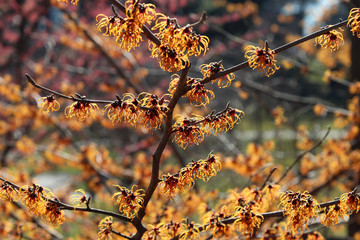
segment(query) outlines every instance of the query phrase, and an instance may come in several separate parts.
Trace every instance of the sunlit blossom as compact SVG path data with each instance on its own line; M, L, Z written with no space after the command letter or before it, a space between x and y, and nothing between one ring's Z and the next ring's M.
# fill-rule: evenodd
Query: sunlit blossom
M271 75L275 73L275 71L279 69L280 67L277 62L275 58L275 52L269 48L268 47L264 49L259 47L257 47L250 45L245 48L246 52L245 53L245 58L247 58L249 65L252 69L257 69L262 72L265 76L269 77Z
M332 51L331 52L335 51L339 49L339 45L343 45L344 43L344 41L342 33L334 29L328 32L321 35L315 38L315 45L319 44L323 48L328 48ZM329 27L332 25L328 26Z
M112 199L116 200L116 204L119 205L119 211L123 213L128 217L134 217L137 212L141 207L141 205L143 201L144 193L144 189L139 189L135 190L133 189L138 187L135 185L132 186L131 190L127 189L126 187L122 187L118 185L115 185L115 187L119 188L120 191L114 194L113 193Z
M99 109L97 105L95 103L91 103L84 101L85 102L80 101L76 101L71 105L65 108L65 117L67 118L71 118L75 117L78 121L84 121L88 118L94 118L95 114L95 110L96 111Z
M58 101L54 99L54 98L51 94L50 96L39 98L38 102L37 100L38 107L41 109L39 110L45 114L46 114L50 112L57 111L60 109L60 105Z
M352 8L350 12L348 17L348 21L347 26L350 28L353 35L358 37L359 39L360 37L360 8Z
M223 71L224 71L224 68L221 61L217 62L212 62L209 64L201 64L199 68L204 78L210 77ZM217 80L218 82L218 87L222 88L229 87L231 84L232 80L236 79L235 78L235 75L232 73L230 73L220 77L213 80L211 81L213 82Z

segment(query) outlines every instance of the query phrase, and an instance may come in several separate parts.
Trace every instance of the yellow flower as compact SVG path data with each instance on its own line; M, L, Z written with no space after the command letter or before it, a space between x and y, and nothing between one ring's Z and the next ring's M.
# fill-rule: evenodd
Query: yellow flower
M234 216L238 218L234 222L235 229L236 228L243 234L248 234L252 235L252 232L253 234L255 228L259 228L264 219L262 215L258 215L254 213L249 209L244 208L240 208L240 210L235 213Z
M83 203L88 204L88 201L84 190L82 189L78 189L74 192L76 193L70 197L70 202L73 206L74 204L74 208L78 207Z
M103 113L107 112L107 117L112 121L113 125L115 121L130 123L131 125L135 126L139 117L139 104L138 100L131 94L129 93L124 95L123 99L118 98L118 99L111 103L106 105L103 110Z
M315 45L320 44L322 48L330 48L331 52L332 52L339 49L339 45L341 44L342 46L344 43L344 41L342 33L334 29L326 33L319 36L315 38ZM330 27L331 25L327 26Z
M179 176L171 175L173 174L168 173L167 175L163 175L160 182L159 182L158 186L161 194L167 197L171 198L177 196L175 195L182 191L183 191L183 186L180 181Z
M20 197L22 199L22 203L27 207L30 212L37 216L38 215L43 215L46 211L47 199L55 198L54 197L55 195L48 189L38 185L34 184L31 186L22 186L19 191Z
M350 12L348 17L348 21L347 26L351 28L351 31L355 37L355 34L359 39L360 37L360 8L352 8Z
M344 220L345 216L347 216L346 210L346 206L344 203L340 203L340 204L333 205L325 208L324 210L324 214L321 215L321 222L323 225L327 227L335 225L338 223L340 218Z
M176 115L175 117L176 121L174 124L172 132L174 134L173 141L183 148L184 149L188 146L194 144L198 145L200 143L204 140L204 134L198 126L192 125L196 120L185 117L180 115Z
M191 89L186 93L186 97L192 102L194 102L197 104L194 106L205 106L209 104L210 100L215 98L215 95L213 91L209 89L203 84L201 82L194 79L193 83L191 85Z
M125 2L126 10L126 14L128 18L132 18L137 20L139 24L144 24L146 23L150 25L152 20L156 17L156 13L155 9L156 9L155 5L151 4L148 4L140 3L139 0L129 0Z
M224 68L221 61L218 62L212 62L209 64L201 64L199 68L204 78L209 77L213 75L221 72L224 71ZM234 80L235 79L235 75L232 73L230 73L212 81L213 82L217 80L218 80L218 87L223 88L230 86L233 79Z
M112 238L111 234L112 232L112 227L113 219L110 215L109 217L106 217L100 221L99 226L98 224L99 229L98 236L98 240L111 240Z
M60 109L60 105L58 101L54 99L53 95L51 95L49 96L40 98L37 102L38 106L43 113L46 114L50 112L56 111Z
M95 113L95 111L99 109L97 105L95 103L91 103L84 101L85 102L76 101L71 105L65 108L65 117L68 118L77 117L75 118L79 121L85 121L87 118L94 117Z
M11 185L6 182L4 182L0 188L0 199L3 200L17 201L19 197L18 190L13 188Z
M191 222L187 219L183 219L184 225L185 226L183 231L179 237L180 240L195 239L200 239L200 233L199 228L198 230L199 225L194 223L193 221Z
M356 190L351 191L351 192L341 195L340 199L340 203L344 205L344 208L347 214L351 214L354 212L356 213L360 211L360 196L357 192L356 194Z
M166 71L173 72L179 71L184 68L188 66L189 66L188 56L183 54L182 52L170 47L169 44L163 44L159 46L154 46L151 51L151 57L153 58L157 58L161 68Z
M116 204L119 205L119 211L124 213L127 217L134 217L138 210L142 207L141 205L143 201L144 194L144 190L143 189L139 189L135 191L134 192L134 188L138 187L136 185L132 186L131 190L127 189L126 187L122 187L118 185L114 185L114 186L119 188L121 190L120 191L114 194L113 193L112 199L116 199Z
M302 193L299 192L295 193L291 191L287 191L280 196L280 205L283 209L285 217L287 215L286 223L286 227L287 231L290 231L293 235L297 234L297 230L303 231L307 226L310 223L311 219L317 217L320 207L315 199L306 191Z
M56 228L60 226L65 220L64 211L60 210L57 204L56 203L48 202L47 203L45 208L44 217L52 226Z
M250 67L253 69L257 68L260 71L266 76L270 77L269 76L275 73L275 71L279 69L280 67L277 63L276 59L275 58L275 52L269 48L267 46L265 49L258 47L257 47L250 45L245 48L246 52L245 53L245 58L247 58Z

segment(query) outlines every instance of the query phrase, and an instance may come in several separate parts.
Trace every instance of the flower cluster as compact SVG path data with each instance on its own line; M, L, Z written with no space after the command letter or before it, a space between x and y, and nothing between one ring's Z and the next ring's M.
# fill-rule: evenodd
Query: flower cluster
M168 111L168 107L165 104L169 101L164 99L165 96L161 97L159 97L156 95L148 93L144 93L139 95L143 95L142 99L140 101L142 108L141 115L139 121L141 123L146 127L152 129L159 129L161 124L166 116L166 112Z
M99 229L98 236L98 240L110 240L112 239L111 235L112 231L112 227L113 219L110 215L109 217L106 217L100 221L99 226L98 224Z
M204 139L204 136L212 134L217 135L218 133L225 132L233 128L235 124L239 123L244 116L245 115L243 111L229 107L228 106L225 110L216 114L213 112L208 115L204 117L197 115L191 118L184 117L179 115L175 116L176 120L172 132L174 135L173 141L174 141L180 146L184 149L189 145L201 143Z
M264 75L269 77L271 75L275 73L275 71L279 69L280 67L277 63L276 59L275 58L275 52L269 48L267 47L263 48L257 47L250 45L245 48L246 52L245 53L245 58L247 58L250 67L253 69L257 68L260 72L260 69Z
M40 107L40 111L41 111L45 114L49 113L50 112L57 111L60 109L60 105L58 101L54 99L53 95L50 95L50 96L39 98L39 100L37 102L38 107Z
M261 223L263 222L263 216L258 214L254 213L251 208L251 204L249 204L245 206L245 207L238 210L235 215L237 218L234 223L235 228L237 228L243 234L248 234L252 235L255 228L259 228Z
M360 37L360 8L354 8L352 9L351 9L350 13L349 13L347 26L351 28L351 31L355 37L355 34L359 39Z
M325 208L324 210L324 214L321 215L321 222L323 225L327 227L335 225L338 223L340 218L344 220L345 216L347 216L346 210L346 206L344 203L340 203L340 204L333 205Z
M239 154L233 158L229 158L225 159L225 163L224 167L231 170L236 172L242 175L248 176L252 175L260 169L260 168L269 164L274 160L270 152L262 146L258 144L251 143L247 145L246 154ZM260 177L254 176L254 181L263 181L264 178L256 179Z
M328 48L332 51L331 52L338 50L340 44L343 45L344 43L344 41L342 33L334 29L326 33L319 36L315 38L315 45L320 44L322 48ZM332 26L330 25L331 26L326 26L328 27Z
M134 48L139 46L143 39L141 35L143 32L142 27L144 23L150 24L154 20L156 16L155 7L153 4L145 4L141 3L137 0L129 0L125 2L126 10L126 18L122 18L119 16L108 16L101 14L97 15L96 19L97 23L97 28L100 32L104 31L103 35L110 36L114 36L116 40L117 45L126 50L129 51Z
M116 98L118 99L111 103L106 105L103 110L103 113L106 113L106 116L112 121L113 125L115 121L128 123L134 126L135 126L139 117L140 102L139 102L137 98L135 98L133 94L129 93L125 93L127 94L124 94L123 98L118 97Z
M70 118L74 117L79 121L84 121L88 118L94 118L95 116L95 112L99 109L97 105L95 103L91 103L86 101L75 101L73 104L65 108L65 116L66 118Z
M189 64L188 58L193 55L198 57L202 52L205 53L208 49L209 39L208 37L197 34L191 27L187 26L181 28L178 24L176 19L172 19L162 14L158 14L159 16L154 27L153 26L152 30L158 30L156 36L160 39L161 43L158 47L154 42L149 42L149 47L152 53L152 57L157 58L159 62L161 68L167 71L173 72L181 70Z
M176 122L174 123L173 130L174 135L173 140L174 142L184 149L189 145L195 144L197 145L203 141L204 139L204 134L200 127L193 124L197 121L194 119L190 119L186 117L184 117L180 115L175 115Z
M201 83L201 79L191 78L189 77L186 84L192 88L186 93L187 94L183 97L187 97L191 102L195 102L197 107L198 106L205 106L209 104L210 100L215 98L215 95L213 91L208 88L205 84ZM171 95L174 95L176 88L178 85L179 80L179 76L177 74L173 74L175 75L172 75L168 90Z
M179 237L179 240L185 240L200 239L200 236L199 225L194 223L192 220L191 222L187 219L183 219L184 224L184 229Z
M207 78L219 73L225 70L222 64L222 61L218 61L220 62L212 62L209 64L203 64L199 66L200 70L203 75L204 78ZM235 75L232 73L230 73L215 79L211 82L218 81L218 87L222 88L229 87L231 84L232 80L236 79L235 78Z
M64 211L60 210L58 204L51 202L47 202L45 209L46 209L43 215L44 215L43 218L45 218L52 226L56 228L60 226L65 220ZM57 200L55 197L55 201Z
M306 191L302 193L299 192L295 193L291 191L286 191L281 195L280 200L281 200L280 205L283 208L284 214L287 218L286 223L286 227L287 231L290 231L293 235L297 234L297 230L303 231L307 226L310 222L311 219L317 217L320 207L315 199Z
M208 230L212 230L212 233L215 238L218 238L227 237L231 235L231 230L229 225L221 221L226 218L229 214L227 209L228 208L224 207L218 212L210 211L204 215L203 220L205 224L205 229Z
M163 175L158 185L161 193L168 197L174 197L178 193L193 187L196 179L201 179L206 182L212 177L216 175L221 169L221 164L218 156L211 154L210 153L207 159L201 159L195 162L191 162L186 166L180 169L180 171L176 174L171 174Z
M134 217L135 215L141 207L141 205L143 201L144 193L143 189L133 190L138 186L134 185L130 190L125 187L122 187L118 185L115 185L115 187L119 188L120 191L114 194L113 193L112 199L116 199L116 204L119 205L119 211L124 213L127 217Z

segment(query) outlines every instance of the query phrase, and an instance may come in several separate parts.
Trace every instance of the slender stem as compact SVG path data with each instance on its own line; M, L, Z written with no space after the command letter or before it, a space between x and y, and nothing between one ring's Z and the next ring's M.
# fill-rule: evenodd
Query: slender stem
M275 49L274 48L275 54L276 54L295 46L314 38L328 32L333 29L343 26L347 24L348 20L346 20L338 23L334 25L320 30L303 37L292 42L283 45ZM209 77L204 78L204 79L200 82L204 84L221 77L226 75L240 70L249 66L248 61L246 61L231 67L223 71L216 74L214 74ZM190 90L192 86L186 86L188 87L184 90L186 91Z
M305 151L299 155L298 156L295 160L286 170L276 183L277 184L283 180L291 169L308 153L312 151L322 144L328 135L331 129L330 125L327 130L327 131L322 139L310 149L306 151Z

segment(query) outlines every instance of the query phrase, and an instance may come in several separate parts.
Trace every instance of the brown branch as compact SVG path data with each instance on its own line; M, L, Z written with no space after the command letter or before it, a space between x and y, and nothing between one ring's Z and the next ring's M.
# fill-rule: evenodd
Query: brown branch
M331 127L329 126L326 133L322 139L310 149L306 151L305 151L299 155L298 156L292 164L288 167L284 173L279 179L276 183L277 184L283 180L291 169L308 153L312 151L321 145L324 141L328 135L331 129Z
M206 22L208 17L207 16L206 12L204 10L199 20L196 22L188 25L188 27L193 28L194 28Z
M270 172L268 176L261 187L260 190L264 190L263 189L266 185L267 181L268 182L272 175L278 168L277 166L274 166Z
M176 90L174 94L169 103L168 107L169 109L166 114L166 120L164 130L161 139L153 156L152 171L150 183L145 193L144 201L141 208L138 212L136 217L134 218L133 223L137 229L137 233L133 237L133 239L140 239L146 230L146 229L140 226L142 220L145 215L145 211L148 204L156 188L159 181L159 176L160 164L161 156L167 144L171 134L172 128L173 112L176 105L179 100L182 96L183 89L186 83L187 76L190 66L189 66L182 70L178 85Z
M347 24L348 20L346 20L338 23L332 26L327 28L321 29L320 30L303 37L287 44L285 44L275 49L274 48L275 54L276 54L307 41L321 35L326 33L333 29L343 26ZM203 84L207 83L211 81L226 75L240 70L249 66L248 61L246 61L231 67L221 72L214 74L209 77L204 78L201 82ZM191 86L187 86L184 91L189 91L191 88Z

